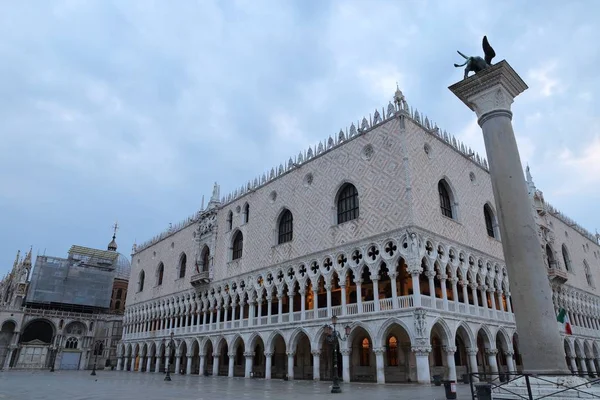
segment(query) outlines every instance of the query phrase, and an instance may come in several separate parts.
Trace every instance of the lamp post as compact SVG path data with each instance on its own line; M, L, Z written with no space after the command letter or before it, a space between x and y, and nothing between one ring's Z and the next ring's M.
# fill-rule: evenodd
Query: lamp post
M326 340L332 345L333 361L333 383L331 393L340 393L342 392L339 381L338 370L338 363L337 365L339 346L339 340L345 341L348 337L351 329L350 326L346 325L345 330L345 335L342 337L340 333L336 329L337 320L337 316L333 315L331 321L333 325L326 325L324 329L325 329Z
M172 332L171 331L169 341L167 344L167 355L166 353L167 360L166 367L167 365L166 377L165 375L164 381L171 381L170 372L170 361L171 345L172 347L174 333Z
M94 351L95 357L94 362L93 369L90 375L92 376L96 376L96 367L99 349L99 346L102 345L102 341L98 340L97 340L94 345Z

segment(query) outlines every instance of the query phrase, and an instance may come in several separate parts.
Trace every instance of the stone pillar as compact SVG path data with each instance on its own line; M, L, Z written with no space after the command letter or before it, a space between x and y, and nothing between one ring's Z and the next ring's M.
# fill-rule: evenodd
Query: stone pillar
M443 274L440 277L441 293L442 291L443 306L444 310L448 311L448 299L447 295L446 286L447 275Z
M576 360L576 357L569 357L570 359L571 372L573 373L577 373L578 372L578 368Z
M304 321L305 319L306 296L306 290L303 288L300 289L301 301L301 320Z
M378 284L378 280L376 279L372 279L373 288L374 306L374 311L376 312L380 311L379 295Z
M346 306L347 302L346 293L346 287L345 280L344 282L340 282L341 296L341 315L346 315L347 313Z
M271 379L272 367L272 359L273 353L271 352L264 352L265 360L265 379Z
M117 361L117 365L116 369L117 371L121 371L122 369L122 359L120 356ZM9 368L6 365L6 361L5 359L5 364L4 368L7 369ZM10 353L6 356L10 355Z
M145 357L147 358L146 367L146 372L151 372L152 363L150 362L152 361L150 356Z
M177 374L179 374L181 370L181 357L183 357L179 354L176 354L175 361L175 369L174 373Z
M313 287L313 306L314 318L317 319L318 317L318 281L315 286L314 284Z
M414 270L410 272L412 281L413 293L413 306L416 307L420 307L421 305L420 283L419 280L420 271Z
M359 313L359 315L363 313L362 302L362 290L361 286L362 280L357 278L356 283L357 305L358 315Z
M466 352L468 356L468 364L470 373L478 373L477 357L478 349L476 348L468 348L467 347ZM479 380L478 376L473 376L473 382L478 382Z
M282 302L283 294L278 294L278 323L281 323L282 321L283 310L283 306Z
M327 316L330 317L332 316L332 306L331 291L332 285L328 283L326 284L325 285L326 292L327 310Z
M497 308L501 311L505 312L506 311L504 308L502 298L502 292L503 291L499 290L496 292L497 298Z
M320 380L320 357L321 351L319 350L314 350L312 351L313 359L313 380L317 381Z
M248 324L249 328L251 326L253 326L253 321L255 316L256 302L254 299L249 299L248 303L249 307Z
M472 283L468 285L471 287L472 296L474 305L478 308L479 304L477 293L477 285L476 283Z
M219 354L217 353L213 353L213 369L212 373L214 377L218 376L219 368Z
M228 372L228 377L230 377L230 378L234 376L234 367L235 357L235 353L229 353Z
M490 371L492 375L492 379L494 379L498 378L498 367L496 355L497 355L498 351L497 349L486 349L486 354L488 358L488 363L490 367Z
M454 356L456 351L456 347L454 346L445 346L444 345L443 350L446 354L446 361L448 369L448 380L457 382L457 379L455 362L455 358Z
M267 324L271 324L272 323L271 319L272 311L271 309L272 305L272 296L270 295L268 296L267 297L267 302L268 306L267 313Z
M123 359L123 370L126 371L128 370L126 369L130 366L129 362L129 358L130 357L126 356ZM57 352L58 354L58 349Z
M343 349L341 350L342 358L342 378L344 382L350 382L350 358L351 350L349 349Z
M509 373L513 373L516 372L516 368L514 362L514 352L512 351L505 351L505 355L507 366L507 368Z
M294 379L294 357L295 353L293 352L287 352L287 367L288 373L287 373L289 381Z
M481 295L482 301L482 306L484 309L488 309L487 292L487 288L483 285L479 287Z
M199 359L200 357L199 364L199 375L202 376L204 375L205 371L205 361L206 359L204 354L200 354Z
M380 384L385 384L385 375L384 358L385 348L379 348L372 350L375 354L376 358L376 369L377 383Z
M462 287L463 297L464 303L465 305L469 305L468 294L468 283L465 281L463 281L461 285Z
M415 354L417 371L417 379L418 383L423 384L430 384L431 382L429 360L429 354L432 348L428 346L421 346L419 347L413 347L412 350Z
M251 377L252 369L253 364L254 352L246 352L244 353L245 359L245 378L249 378Z
M432 307L436 308L435 307L435 297L436 299L435 290L435 282L434 278L435 276L435 272L433 271L428 271L427 270L426 275L428 277L429 285L430 295L429 295L432 300Z
M135 368L135 363L136 357L131 357L130 370L132 372L134 372ZM83 358L83 353L82 355L82 360Z
M294 303L293 298L294 300L294 294L295 294L293 289L288 289L288 295L289 317L289 321L292 322L293 320L294 307Z
M539 248L538 227L535 221L511 120L512 114L510 107L515 98L528 87L506 61L502 61L450 87L451 91L477 114L478 122L482 129L489 165L489 169L500 229L505 262L508 269L509 282L515 296L516 309L515 318L525 370L530 373L555 372L567 372L563 357L563 342L558 329L547 329L547 322L556 319L552 296L542 251L531 251Z
M186 357L187 361L186 362L186 375L191 375L192 373L192 360L193 354L187 354Z
M161 356L157 356L155 362L155 373L159 373L160 371Z
M591 378L595 378L597 373L594 362L594 359L592 358L587 358L589 375Z
M579 364L581 369L580 371L582 376L587 376L588 374L588 372L586 362L586 358L584 357L579 357Z
M507 292L505 296L506 296L506 300L507 308L509 313L513 313L512 306L511 293L509 292Z
M396 274L394 273L389 275L390 279L392 295L392 308L397 310L398 306L397 291L397 287ZM394 262L395 266L396 262Z
M491 306L492 310L496 311L496 304L494 295L495 291L494 288L488 288L488 291L491 302ZM496 315L494 315L494 320L496 317Z
M458 279L456 278L451 278L452 289L453 295L453 300L455 304L455 311L458 312L459 297L458 294Z

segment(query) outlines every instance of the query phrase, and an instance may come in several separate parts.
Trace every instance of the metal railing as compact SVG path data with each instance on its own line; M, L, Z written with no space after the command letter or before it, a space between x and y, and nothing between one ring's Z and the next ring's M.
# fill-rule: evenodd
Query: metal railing
M535 374L512 372L506 372L492 373L486 372L484 373L469 373L469 380L472 399L484 400L491 399L513 399L534 400L564 398L577 398L600 399L600 377L582 376L590 373L540 374Z

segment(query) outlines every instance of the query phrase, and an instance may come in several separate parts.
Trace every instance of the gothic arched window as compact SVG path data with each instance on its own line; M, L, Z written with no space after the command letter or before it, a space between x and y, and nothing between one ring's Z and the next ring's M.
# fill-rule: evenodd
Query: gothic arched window
M248 223L249 219L249 204L247 203L245 203L243 213L244 223Z
M438 182L438 191L439 195L441 212L445 216L449 218L454 218L451 199L451 192L449 188L448 183L443 179Z
M286 209L283 212L280 217L278 231L278 244L289 242L293 239L293 217L292 212Z
M185 276L186 271L187 257L185 253L183 253L180 258L179 267L179 278L184 278Z
M65 348L68 349L77 349L78 345L78 339L74 337L69 337L71 338L68 338L65 344Z
M201 272L205 272L209 270L210 255L210 251L208 247L209 246L205 246L202 253L202 263L201 268L202 266Z
M359 203L358 192L355 186L349 183L344 184L338 193L337 200L337 223L339 224L359 218Z
M144 286L145 274L143 270L142 270L139 275L138 289L138 293L139 292L143 291Z
M554 255L552 250L549 244L546 244L546 248L545 248L548 265L548 268L554 268L556 267L556 263L554 259Z
M119 288L116 293L116 298L120 300L121 298L122 300L122 290L123 289Z
M162 285L163 281L164 269L164 264L161 262L158 267L157 276L157 286L158 286Z
M494 221L493 212L488 204L487 204L485 205L484 206L484 216L487 233L489 237L495 238Z
M231 231L233 226L233 212L231 211L229 211L227 221L228 230Z
M565 267L566 271L571 272L571 262L567 247L566 246L564 243L562 246L562 254Z
M243 236L242 234L239 230L235 235L233 240L232 253L232 260L234 260L238 259L242 257L243 247Z

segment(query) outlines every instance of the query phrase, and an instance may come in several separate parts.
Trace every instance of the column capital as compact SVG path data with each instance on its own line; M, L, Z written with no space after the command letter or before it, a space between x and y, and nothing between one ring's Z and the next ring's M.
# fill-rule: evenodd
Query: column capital
M293 357L295 355L295 351L289 351L287 352L286 353L288 357Z
M510 350L506 351L504 351L504 355L508 357L513 357L514 355L514 351Z
M411 348L411 351L415 353L416 356L428 356L431 351L431 346L416 346Z
M245 352L243 353L244 357L249 358L251 358L255 356L255 352Z
M341 349L340 352L343 356L349 356L351 354L351 350L349 349Z
M498 354L498 349L485 349L485 353L489 356L494 356Z
M310 352L313 354L311 355L316 356L320 356L321 354L321 350L314 350Z
M264 356L268 358L269 358L273 356L273 352L264 352Z
M442 348L445 353L453 354L455 353L457 349L456 346L443 346Z
M466 348L466 353L470 356L476 356L478 352L478 349L476 348Z
M219 357L219 353L214 353L211 355L215 358L218 358Z
M386 350L386 348L382 347L378 348L374 348L373 351L376 355L383 354L385 354Z
M234 359L236 355L235 353L228 353L228 356L230 359Z

